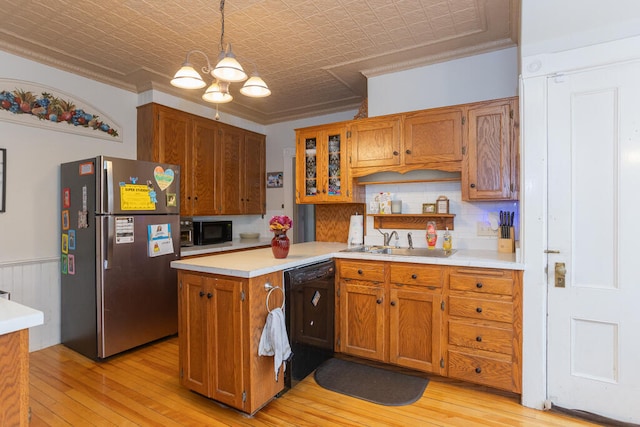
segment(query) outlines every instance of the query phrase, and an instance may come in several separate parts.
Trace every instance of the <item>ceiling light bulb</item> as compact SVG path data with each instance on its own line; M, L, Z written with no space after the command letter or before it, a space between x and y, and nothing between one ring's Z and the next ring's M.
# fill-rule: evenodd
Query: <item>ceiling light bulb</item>
M255 72L244 84L240 91L243 95L251 97L263 97L270 96L271 92L266 84L262 78Z
M228 85L220 84L218 81L214 81L207 89L203 95L202 94L202 99L208 102L217 103L215 104L231 102L233 98L228 92Z
M218 63L212 72L212 75L220 80L223 80L229 82L238 82L246 80L248 76L239 62L235 59L235 55L231 52L231 45L229 44L225 55Z
M205 87L206 83L199 74L193 67L189 62L185 62L182 66L176 73L170 83L174 86L185 89L197 89Z

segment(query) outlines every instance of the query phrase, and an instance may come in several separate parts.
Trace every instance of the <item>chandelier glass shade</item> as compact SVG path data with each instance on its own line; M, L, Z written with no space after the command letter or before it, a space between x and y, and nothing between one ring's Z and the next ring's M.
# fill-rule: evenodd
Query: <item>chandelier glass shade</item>
M271 92L266 84L255 70L249 79L242 66L238 61L232 51L230 42L224 50L224 0L220 0L220 8L222 19L219 60L215 67L211 66L208 56L202 50L192 50L187 53L185 60L170 82L175 87L186 89L199 89L205 87L207 84L200 74L193 66L189 60L191 54L198 53L204 56L206 60L206 66L202 66L202 73L211 75L214 79L213 83L208 87L202 97L205 101L218 104L230 102L234 99L229 92L229 83L246 81L240 91L243 95L256 98L269 96Z

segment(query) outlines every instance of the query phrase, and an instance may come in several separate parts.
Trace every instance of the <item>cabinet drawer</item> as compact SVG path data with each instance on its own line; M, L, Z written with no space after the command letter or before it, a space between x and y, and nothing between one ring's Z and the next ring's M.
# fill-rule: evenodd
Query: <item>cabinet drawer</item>
M449 377L455 378L502 389L517 392L513 376L513 367L512 362L501 358L495 358L450 350L448 352L448 373Z
M501 353L510 355L513 350L513 331L510 326L503 328L471 322L452 320L449 323L449 344L459 346Z
M417 264L390 264L390 276L392 284L402 284L423 286L432 287L442 287L444 273L444 269L439 266L428 266Z
M511 277L500 277L480 275L480 274L475 275L457 274L454 273L450 275L450 290L471 291L481 293L507 295L513 295L513 281Z
M488 299L472 298L456 296L451 295L449 298L449 315L456 316L468 317L477 319L490 320L502 322L513 323L513 302Z
M339 265L339 275L341 279L352 279L373 281L380 282L384 282L384 264L382 263L348 262L342 261Z

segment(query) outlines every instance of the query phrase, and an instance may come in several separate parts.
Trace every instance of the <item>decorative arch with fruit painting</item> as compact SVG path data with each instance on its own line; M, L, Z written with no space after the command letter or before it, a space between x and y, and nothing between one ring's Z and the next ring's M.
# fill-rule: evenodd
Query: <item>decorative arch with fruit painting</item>
M113 141L122 142L122 129L113 119L93 106L77 98L58 90L31 82L7 79L0 79L0 120L20 123L25 125L43 127L53 130L68 132L106 139Z

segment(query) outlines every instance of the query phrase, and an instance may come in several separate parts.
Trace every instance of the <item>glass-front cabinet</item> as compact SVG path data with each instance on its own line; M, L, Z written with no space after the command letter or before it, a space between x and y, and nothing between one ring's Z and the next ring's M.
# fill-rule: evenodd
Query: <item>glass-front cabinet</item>
M348 164L346 130L344 126L334 126L330 127L320 126L297 131L296 154L296 203L303 204L349 202L354 201L348 174Z

